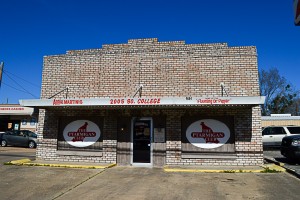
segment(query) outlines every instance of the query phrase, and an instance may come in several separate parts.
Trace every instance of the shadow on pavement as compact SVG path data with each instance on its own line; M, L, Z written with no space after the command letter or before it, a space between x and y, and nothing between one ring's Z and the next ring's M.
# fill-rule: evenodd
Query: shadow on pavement
M275 157L274 159L279 162L284 163L291 165L299 165L300 163L299 159L297 162L297 160L293 160L283 157Z
M36 156L35 155L31 155L33 156L29 155L15 154L1 154L1 156L12 157L20 157L24 156L32 158L34 158L35 160Z

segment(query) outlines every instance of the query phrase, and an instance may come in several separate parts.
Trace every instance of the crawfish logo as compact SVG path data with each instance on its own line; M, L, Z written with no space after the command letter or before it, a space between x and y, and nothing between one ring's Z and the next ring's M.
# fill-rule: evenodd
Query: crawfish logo
M87 137L94 137L96 136L96 132L88 132L87 129L88 123L86 122L85 121L84 125L83 125L79 128L78 129L76 132L68 132L68 136L71 137L75 137L72 140L72 142L76 142L80 141L83 142L83 140Z
M224 138L225 134L222 132L213 132L213 130L209 127L204 124L204 122L201 122L200 124L202 128L202 132L192 132L191 135L192 138L202 138L204 139L206 143L219 143L218 137L219 138Z

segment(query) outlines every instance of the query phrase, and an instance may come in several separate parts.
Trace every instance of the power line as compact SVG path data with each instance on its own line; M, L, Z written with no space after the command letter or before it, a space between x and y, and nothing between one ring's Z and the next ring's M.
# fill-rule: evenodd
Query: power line
M10 79L14 82L25 91L29 94L35 98L38 98L36 96L31 93L22 86L8 75L9 74L5 73L9 79Z
M28 93L27 92L16 88L7 84L3 82L1 83L11 88L24 93Z
M4 73L8 73L26 82L38 88L40 88L40 86L26 80L25 79L18 76L12 73L7 71L8 70L3 70Z

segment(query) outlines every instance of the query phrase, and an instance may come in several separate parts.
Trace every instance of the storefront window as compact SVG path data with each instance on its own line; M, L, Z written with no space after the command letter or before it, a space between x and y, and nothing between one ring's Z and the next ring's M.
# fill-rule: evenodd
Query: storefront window
M12 123L8 123L7 125L7 129L10 130L14 127L12 127L13 124Z
M71 117L65 117L60 119L60 123L58 138L58 150L63 150L86 151L101 151L102 149L103 133L102 135L103 122L103 118L80 118L82 119Z
M22 125L27 125L27 119L23 119L22 121Z
M14 124L14 130L19 130L19 124Z
M33 126L36 124L36 119L34 118L32 118L30 122L30 125Z

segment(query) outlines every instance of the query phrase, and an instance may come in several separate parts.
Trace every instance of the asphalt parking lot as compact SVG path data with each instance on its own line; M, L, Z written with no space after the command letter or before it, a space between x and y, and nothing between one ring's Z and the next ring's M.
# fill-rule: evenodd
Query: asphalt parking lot
M279 148L267 148L269 149L264 149L264 157L268 160L272 160L276 162L278 162L284 164L284 168L285 167L292 170L296 172L299 176L300 178L300 164L299 160L298 162L290 160L281 155L280 150Z
M0 145L0 163L2 164L6 162L8 162L12 160L16 160L26 158L33 159L31 160L35 159L35 154L36 150L35 149L31 149L22 147L1 147Z
M88 199L174 199L276 199L299 199L300 193L300 179L297 178L287 173L181 173L169 173L162 170L164 169L148 168L120 167L115 167L107 169L78 169L47 167L17 166L11 165L3 165L3 160L7 160L11 152L13 159L28 155L34 155L34 151L20 148L18 149L11 148L10 150L0 147L0 157L1 165L0 169L1 177L0 188L1 194L0 199Z

